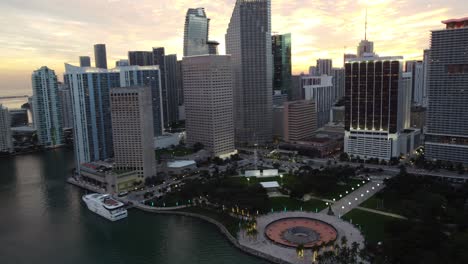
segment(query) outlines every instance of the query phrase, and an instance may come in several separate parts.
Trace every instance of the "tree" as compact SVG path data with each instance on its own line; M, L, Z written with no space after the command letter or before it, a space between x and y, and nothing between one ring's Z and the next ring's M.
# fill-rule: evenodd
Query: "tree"
M193 152L197 152L203 149L204 149L204 145L202 143L198 142L194 144L193 147Z
M349 155L346 153L344 152L340 154L339 159L341 162L348 162L350 159Z

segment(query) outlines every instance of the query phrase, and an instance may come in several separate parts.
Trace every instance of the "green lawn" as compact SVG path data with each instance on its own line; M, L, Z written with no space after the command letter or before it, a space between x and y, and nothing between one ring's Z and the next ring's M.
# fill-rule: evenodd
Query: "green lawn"
M301 206L303 211L307 211L314 212L323 210L326 206L325 202L324 202L320 200L312 199L306 202L287 197L271 197L273 198L269 198L271 206L272 207L274 211L284 211L284 207L287 211L301 210Z
M354 209L342 217L343 219L350 222L352 221L352 224L357 225L361 230L367 242L374 244L378 242L383 240L384 236L385 225L393 221L405 221L391 217L373 213L364 211L358 209Z
M181 211L195 213L209 217L223 224L234 237L237 238L237 234L239 231L239 224L240 220L233 217L225 213L220 212L210 209L198 207L189 207L181 209L176 211Z
M152 200L153 204L150 203L149 201L149 205L151 205L155 207L172 207L177 206L184 205L188 203L189 202L183 199L182 199L179 192L175 192L173 193L169 193L165 195L159 199L154 199Z
M357 186L358 183L361 187L363 185L362 180L350 179L344 184L337 184L333 190L329 194L325 195L324 196L323 198L332 200L334 197L337 201L338 200L340 199L339 195L342 194L344 198L345 195L346 197L346 192L347 190L350 194L353 191L352 188L356 189L360 187Z
M192 149L179 146L175 147L177 148L171 149L159 149L155 151L156 157L157 158L161 157L160 156L165 154L174 156L178 157L179 156L185 156L193 153L193 151Z
M378 210L391 213L402 215L404 215L403 209L401 208L402 204L398 201L382 200L384 199L379 198L375 195L374 195L359 206L363 207Z

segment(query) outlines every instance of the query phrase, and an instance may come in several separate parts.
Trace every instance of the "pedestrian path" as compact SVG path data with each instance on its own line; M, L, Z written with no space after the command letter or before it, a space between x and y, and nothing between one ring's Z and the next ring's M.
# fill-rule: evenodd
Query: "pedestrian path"
M406 220L409 219L401 215L391 213L378 210L362 207L357 207L357 209L373 213L382 215L391 217L401 219Z

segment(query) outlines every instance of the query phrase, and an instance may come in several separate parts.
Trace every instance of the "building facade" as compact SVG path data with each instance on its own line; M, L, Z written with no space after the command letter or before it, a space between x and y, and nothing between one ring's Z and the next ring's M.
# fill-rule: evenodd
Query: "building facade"
M429 77L428 86L427 131L425 137L425 148L426 158L434 160L443 160L468 164L468 60L468 53L465 47L468 47L468 18L463 19L454 19L443 21L446 26L445 29L432 31L430 51L430 60L428 72Z
M322 127L329 122L330 118L330 111L335 101L334 87L332 83L332 76L323 75L321 76L317 76L304 75L302 78L302 85L304 92L304 96L305 100L313 100L317 117L316 123L318 128Z
M424 65L423 61L416 61L412 60L414 61L406 61L405 66L405 70L407 73L411 73L412 78L412 82L411 97L412 103L419 105L423 105L424 97L425 93L424 80L425 79L424 74Z
M147 66L152 65L154 64L153 57L153 53L150 51L129 51L128 53L128 57L129 65L132 66Z
M33 103L33 109L35 120L35 127L37 130L37 134L39 143L47 147L52 147L64 144L63 143L63 134L62 125L61 106L58 91L58 81L54 71L44 66L33 72L32 77Z
M166 128L169 124L168 120L169 120L168 94L167 89L167 82L168 82L167 78L165 48L163 47L156 47L158 48L153 48L153 65L159 65L160 75L160 81L161 85L160 86L161 92L162 104L161 106L163 110L163 123Z
M184 32L184 57L189 56L204 55L209 54L208 36L209 32L209 25L210 19L206 15L204 8L189 8L186 14Z
M332 82L333 83L335 100L337 101L343 98L345 93L345 72L344 68L332 68L331 71L331 76L333 77Z
M10 124L11 123L10 116L8 109L0 104L0 152L7 153L13 152L13 148L12 135Z
M283 133L284 141L289 142L300 141L312 136L314 132L317 128L315 105L312 100L303 100L301 101L293 101L285 102L283 111L284 119L284 131Z
M153 144L154 136L153 127L152 104L151 88L147 86L141 87L128 87L112 88L110 92L110 98L112 125L114 156L114 170L121 171L136 171L140 178L146 178L156 176L156 159Z
M166 82L167 88L166 86L167 108L167 120L166 122L169 126L174 123L178 121L178 108L179 104L178 91L178 85L177 80L178 76L177 59L177 55L174 54L165 56L166 76L167 77Z
M202 56L184 57L182 62L183 66L184 90L186 113L186 122L187 144L193 145L199 142L203 144L206 150L210 151L215 156L220 156L229 154L234 152L234 133L232 76L231 57L228 55L206 55Z
M20 108L22 109L11 109L9 110L11 123L11 127L15 127L28 126L29 121L28 114L28 109Z
M107 69L107 61L106 48L105 44L95 44L94 47L95 65L96 69L97 68Z
M317 74L318 76L323 75L331 75L332 71L332 59L318 59L316 63Z
M73 113L72 106L71 91L68 86L62 83L58 83L58 94L61 106L62 127L65 129L66 128L73 128Z
M369 57L373 57L375 55L374 50L374 44L372 41L368 41L366 38L365 40L361 40L357 48L357 58Z
M79 57L80 67L91 67L91 60L89 56L81 56Z
M243 145L263 144L272 141L272 86L273 74L271 34L271 0L237 0L229 24L226 36L226 54L230 54L232 62L234 74L234 109L236 144ZM184 81L184 89L187 84ZM185 95L185 99L189 98Z
M276 91L280 90L282 94L287 94L289 99L292 97L291 92L292 65L291 60L291 34L286 34L278 35L272 35L272 42L273 64L273 89Z

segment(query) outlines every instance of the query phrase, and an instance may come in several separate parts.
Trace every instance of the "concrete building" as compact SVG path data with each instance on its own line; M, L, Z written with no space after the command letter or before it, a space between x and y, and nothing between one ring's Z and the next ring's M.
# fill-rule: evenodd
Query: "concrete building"
M105 44L95 44L94 47L95 66L97 68L107 69L107 61L106 48Z
M127 59L123 59L116 61L116 62L115 66L118 67L126 66L130 66L129 60Z
M305 100L312 100L314 103L317 116L317 128L323 127L330 119L330 111L335 101L335 97L332 81L332 76L323 75L321 76L317 76L303 75L302 78L302 86L304 90L304 96Z
M271 35L271 0L237 0L231 18L226 35L226 53L231 55L234 74L234 109L236 144L243 145L264 144L272 141L272 89L273 71ZM184 81L184 88L188 84Z
M80 67L91 67L91 60L89 56L81 56L79 57Z
M304 90L302 86L302 75L294 75L292 76L291 91L291 101L304 100Z
M273 106L279 106L283 105L284 102L288 101L288 95L283 93L279 90L275 90L273 96Z
M317 129L316 118L316 112L315 105L314 101L310 100L304 100L300 101L293 101L285 102L283 111L284 119L284 130L283 137L286 142L292 142L302 140L313 135L313 132Z
M209 32L209 25L210 19L206 15L204 8L189 8L186 14L184 32L184 57L189 56L204 55L209 54L208 36Z
M317 62L316 66L318 76L323 75L331 75L332 71L332 59L318 59Z
M153 55L152 51L128 51L128 61L130 66L147 66L154 65L153 56Z
M315 66L310 66L309 68L308 75L315 76L319 76L318 72L318 68Z
M208 42L207 40L208 50L209 54L212 55L217 55L219 54L218 49L219 43L218 41L210 40Z
M365 40L361 40L357 48L357 58L372 57L375 55L374 50L374 44L372 41L368 41L366 38Z
M343 98L344 98L345 84L345 72L344 68L332 68L331 71L331 76L333 77L332 82L333 84L335 101L337 101Z
M272 42L273 64L273 89L287 95L290 100L291 98L291 82L292 74L291 51L291 34L289 33L287 34L276 34L272 36Z
M426 158L434 160L441 160L468 164L468 60L468 53L466 49L468 46L468 18L444 20L443 22L447 27L444 29L432 31L430 50L430 61L429 65L427 125L427 131L425 137L425 148Z
M411 73L412 82L411 85L412 89L411 90L411 99L414 104L423 106L423 104L425 92L424 81L424 65L423 61L418 61L412 60L414 61L406 61L405 66L405 70L407 73Z
M169 120L168 96L167 87L167 78L166 63L165 48L163 47L158 47L154 48L153 46L153 65L159 65L160 75L160 83L161 95L162 105L161 105L163 112L163 123L166 128L169 124L168 120ZM155 132L156 134L156 129Z
M167 110L167 120L166 122L169 126L174 123L178 122L178 108L179 104L178 83L177 77L178 79L177 55L173 54L173 55L165 55L166 83Z
M425 49L424 51L423 58L423 77L424 75L423 84L423 99L422 106L426 108L427 108L428 104L428 90L429 84L428 86L429 72L430 55L430 51L429 49Z
M28 115L28 111L29 110L21 108L23 109L11 109L9 110L10 116L10 125L13 129L13 127L17 127L28 126L29 120Z
M114 170L121 171L136 171L140 178L146 178L156 176L156 162L153 141L154 136L153 127L152 105L151 90L148 85L143 87L124 87L111 89L110 94L110 99L114 155Z
M274 105L273 108L273 136L277 139L283 139L284 135L284 106L282 105Z
M182 70L182 61L178 59L177 63L176 80L177 84L177 88L178 108L178 121L180 121L185 120L185 116L184 97L183 81Z
M55 147L63 144L63 136L62 123L60 99L58 93L58 86L57 77L54 71L44 66L32 73L33 106L35 127L37 130L37 134L39 143L47 147Z
M8 109L0 104L0 152L13 152L13 148L12 135L10 124L11 123L10 116Z
M202 143L209 152L214 156L221 156L235 152L234 140L233 99L233 91L231 59L230 55L202 55L200 56L184 57L182 62L183 66L184 90L186 113L186 122L187 144L192 145L198 143Z
M343 124L344 126L345 118L345 106L333 106L331 110L330 118L330 122L334 124Z
M351 59L345 65L346 72L345 123L345 152L351 155L358 156L365 159L370 158L375 158L387 160L405 153L411 150L401 148L403 137L416 137L417 131L408 131L409 125L408 118L410 103L410 96L411 74L402 76L402 57L370 57L362 59Z
M345 64L347 60L352 59L358 58L357 57L357 55L355 54L344 54L343 59L344 59L343 61L343 65Z
M61 110L62 126L64 129L67 128L73 128L73 111L71 95L71 91L68 86L62 83L58 83L58 94L61 106Z
M427 109L421 106L414 106L411 108L410 127L416 129L420 129L423 133L422 132L423 136L426 130L426 113Z

